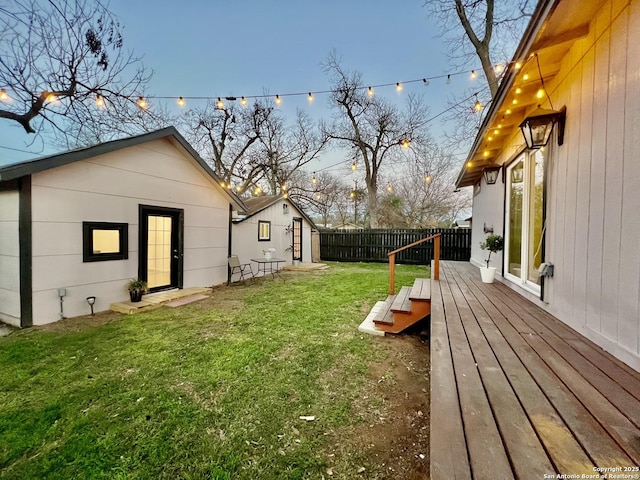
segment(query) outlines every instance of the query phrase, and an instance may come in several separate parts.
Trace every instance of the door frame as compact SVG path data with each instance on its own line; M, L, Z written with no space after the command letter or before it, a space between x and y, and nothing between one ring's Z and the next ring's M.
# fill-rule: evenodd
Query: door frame
M138 277L144 281L148 281L148 261L147 257L148 249L148 217L155 215L172 217L171 247L172 253L170 281L169 285L156 287L149 289L152 292L177 288L183 289L183 271L184 267L183 263L184 249L184 210L176 208L139 204L139 229L138 268Z
M293 236L292 241L292 260L298 260L302 263L303 251L303 219L300 217L294 217L292 220L292 229L293 227L292 236ZM295 226L298 222L300 226L300 235L299 254L299 258L296 258L295 251L296 253L295 242L295 232L296 228Z
M530 222L532 195L532 161L535 165L537 152L533 150L525 150L512 161L505 169L505 198L504 247L503 263L504 278L518 285L531 293L541 296L543 287L533 282L528 279L530 256L530 251L533 247L530 243ZM516 276L509 271L510 219L511 198L512 170L522 161L523 171L523 185L520 256L520 276ZM545 214L546 204L543 191L542 214L542 244L544 247L545 229ZM543 157L543 166L544 170L543 189L546 185L546 158ZM541 256L544 260L544 250Z

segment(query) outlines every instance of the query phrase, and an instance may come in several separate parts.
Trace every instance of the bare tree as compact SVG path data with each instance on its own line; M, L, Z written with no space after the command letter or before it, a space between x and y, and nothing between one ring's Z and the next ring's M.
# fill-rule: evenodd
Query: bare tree
M528 17L532 8L533 0L519 0L515 2L495 2L495 0L428 0L424 3L440 21L441 33L447 40L451 58L460 65L466 65L474 56L479 59L490 91L492 99L498 90L500 69L496 70L495 58L508 59L510 53L521 35L525 25L524 19Z
M150 77L137 57L125 50L120 23L100 0L0 0L0 84L8 98L0 106L0 117L19 124L30 134L40 134L45 125L51 127L55 135L65 137L70 130L76 135L84 121L93 117L98 109L97 103L104 108L103 116L110 119L107 126L114 128L122 123L137 107L136 103Z
M281 191L283 185L287 185L295 172L317 158L326 146L329 138L322 133L317 132L309 116L303 110L297 109L295 124L288 126L281 115L273 115L263 126L258 140L259 146L258 154L262 160L263 180L271 194L275 194Z
M370 224L371 228L378 228L378 180L382 167L397 159L402 147L407 147L411 144L417 144L427 137L426 128L428 110L419 97L409 95L406 108L402 111L384 99L370 94L359 72L347 72L340 64L335 51L328 56L324 64L325 71L330 75L332 86L331 103L335 111L332 125L324 125L324 131L328 137L354 149L354 157L364 164Z
M211 102L205 109L188 111L185 115L182 128L185 132L185 136L211 165L216 173L228 184L234 183L238 192L243 192L251 186L261 185L262 190L270 194L276 194L289 184L294 173L317 157L327 144L327 139L317 132L309 117L302 111L298 110L294 124L288 124L278 109L269 104L267 99L263 99L255 102L250 108L231 104L227 107Z
M394 195L402 200L402 214L404 225L413 228L431 228L451 225L461 211L472 206L467 192L459 192L454 190L455 178L458 161L441 148L430 148L419 150L411 150L414 157L408 165L404 178L395 185Z
M205 108L188 110L183 117L181 129L185 132L185 136L211 166L221 179L229 184L235 184L238 192L243 192L251 185L259 181L263 175L262 161L256 147L264 125L269 122L273 112L273 108L263 106L257 102L250 107L242 107L232 104L222 107L215 102L209 102Z

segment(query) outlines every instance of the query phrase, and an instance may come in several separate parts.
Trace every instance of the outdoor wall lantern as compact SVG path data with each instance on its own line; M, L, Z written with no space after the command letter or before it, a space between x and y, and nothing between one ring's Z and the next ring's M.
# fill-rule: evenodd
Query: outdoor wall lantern
M483 171L484 177L487 184L492 185L496 183L501 167L488 167L490 168L485 168Z
M96 297L94 296L90 296L86 298L86 299L91 309L91 315L94 316L94 303L95 305Z
M554 125L558 123L558 145L563 145L566 114L566 107L563 107L560 111L548 109L543 109L539 107L525 118L519 126L521 130L528 148L535 149L546 146L553 130Z

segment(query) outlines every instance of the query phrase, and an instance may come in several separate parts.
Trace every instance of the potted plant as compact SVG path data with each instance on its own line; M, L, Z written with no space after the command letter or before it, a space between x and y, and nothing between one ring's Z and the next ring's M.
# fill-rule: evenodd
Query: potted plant
M486 261L487 267L480 267L481 276L484 283L493 283L495 277L496 267L490 267L491 254L496 253L503 250L504 243L503 240L503 236L493 234L486 237L485 241L480 243L480 249L489 251Z
M131 302L140 302L143 294L148 291L148 287L147 282L138 278L134 278L136 279L131 279L128 283L126 287L130 294Z

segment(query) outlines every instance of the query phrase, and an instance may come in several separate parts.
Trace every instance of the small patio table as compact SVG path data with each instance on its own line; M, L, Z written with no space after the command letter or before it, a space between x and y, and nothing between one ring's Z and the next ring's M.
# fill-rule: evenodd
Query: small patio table
M279 270L279 263L286 263L286 260L277 258L266 258L262 257L260 258L251 258L251 262L252 261L257 263L257 273L263 272L263 277L270 273L275 280L276 273L284 282L284 276L283 278Z

